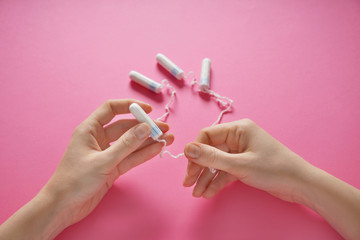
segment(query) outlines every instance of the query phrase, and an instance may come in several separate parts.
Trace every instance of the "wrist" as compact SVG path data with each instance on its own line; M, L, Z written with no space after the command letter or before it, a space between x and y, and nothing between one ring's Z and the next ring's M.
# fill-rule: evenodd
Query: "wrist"
M44 190L41 190L34 198L21 208L0 226L0 239L53 239L66 227L62 212L55 198Z
M42 226L40 225L39 233L42 232L41 239L51 239L55 238L58 234L68 226L67 221L65 210L62 201L57 196L53 194L44 187L31 202L35 207L38 206L42 208L40 211L43 213L39 219L40 224L43 223Z
M311 197L312 197L313 188L315 187L316 179L321 172L322 170L314 166L302 159L303 163L301 167L298 168L297 172L296 183L294 188L293 199L296 203L304 205L314 210L315 210L315 207Z

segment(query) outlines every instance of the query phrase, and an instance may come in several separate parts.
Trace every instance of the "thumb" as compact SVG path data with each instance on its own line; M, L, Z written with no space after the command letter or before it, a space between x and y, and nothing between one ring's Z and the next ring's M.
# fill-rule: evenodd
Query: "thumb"
M227 153L209 145L198 143L190 143L185 146L184 152L186 157L190 160L202 166L221 170L227 172L232 172L237 164L239 158L239 154L231 154Z
M111 165L108 167L112 167L116 165L133 152L150 136L150 128L148 124L144 123L141 123L131 128L127 131L117 140L108 148L104 152L106 156L107 161L106 165Z

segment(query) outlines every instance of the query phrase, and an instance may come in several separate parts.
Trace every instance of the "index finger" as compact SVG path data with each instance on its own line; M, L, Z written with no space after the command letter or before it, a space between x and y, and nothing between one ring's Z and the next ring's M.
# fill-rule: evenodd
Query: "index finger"
M99 123L102 126L110 122L116 115L130 113L129 107L132 103L136 103L139 104L142 109L147 113L151 112L152 108L150 105L134 99L114 99L112 100L108 100L105 102L90 115L88 119L93 119Z
M223 147L224 149L223 143L225 143L229 133L229 129L230 129L232 124L230 123L224 123L226 124L221 124L202 129L199 133L195 141L195 142L199 142L205 144L211 145L212 146L216 146L220 145L222 149ZM189 187L193 185L197 180L201 172L203 171L204 167L199 165L195 163L190 160L188 160L188 165L185 178L184 179L183 184L185 187Z
M229 136L230 130L233 125L233 123L223 123L225 124L221 124L205 128L200 131L195 141L213 146L219 145L225 143Z

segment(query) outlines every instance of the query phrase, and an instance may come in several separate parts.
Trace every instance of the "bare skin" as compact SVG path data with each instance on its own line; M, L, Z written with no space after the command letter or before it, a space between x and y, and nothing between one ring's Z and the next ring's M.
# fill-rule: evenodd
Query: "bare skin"
M204 128L199 134L195 142L186 145L185 154L189 161L183 186L189 187L195 184L193 196L211 198L230 182L239 180L251 186L265 191L286 201L303 204L316 211L322 216L346 239L360 239L360 191L352 186L313 166L287 148L249 119ZM129 112L128 108L131 103L136 102L147 112L151 112L151 106L141 102L127 99L128 100L111 100L106 102L77 127L62 160L50 180L36 196L0 226L0 239L53 239L64 229L86 217L98 204L117 178L136 166L145 162L160 153L163 144L151 140L149 125L139 123L133 119L125 119L109 124L115 115ZM166 123L156 122L164 133L163 137L170 145L175 137L167 132L170 128ZM211 173L208 167L218 169L216 174Z
M252 121L247 118L239 121L222 124L203 129L199 134L195 142L187 144L184 151L189 161L183 185L189 187L195 184L193 195L197 197L211 198L229 183L239 180L248 185L266 191L283 200L303 204L319 213L323 217L346 239L360 239L360 190L359 190L310 164L280 143ZM218 169L218 173L212 174L207 167Z
M145 162L160 153L163 144L153 141L150 137L150 127L146 124L140 124L134 119L123 119L107 125L117 114L129 113L129 105L134 102L138 103L148 114L151 110L151 106L136 100L124 99L126 100L108 100L75 129L69 145L53 176L38 194L28 203L20 209L4 223L0 227L0 239L53 239L64 229L86 217L98 204L117 178L136 166ZM173 134L165 133L163 137L170 145L174 139ZM156 122L163 132L167 132L170 128L166 123Z

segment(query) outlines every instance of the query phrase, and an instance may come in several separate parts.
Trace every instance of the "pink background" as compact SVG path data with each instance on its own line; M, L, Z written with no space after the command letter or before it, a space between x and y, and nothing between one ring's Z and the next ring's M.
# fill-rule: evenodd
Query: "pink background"
M168 121L177 139L169 149L174 153L180 153L186 143L193 140L200 129L214 122L221 110L214 101L201 97L186 84L180 83L165 73L156 65L155 56L158 52L164 53L186 71L194 70L199 78L202 58L209 57L212 61L212 89L235 100L233 112L224 116L223 123L247 117L252 119L278 139L310 162L360 189L359 161L360 123L360 2L356 0L275 0L207 1L179 0L175 1L105 0L74 1L0 0L0 198L0 224L38 192L52 174L61 158L75 127L107 98L136 98L152 104L154 109L151 115L154 119L163 114L163 108L169 99L167 93L157 96L129 82L129 70L136 70L158 81L166 77L178 91L177 99ZM313 239L342 239L321 217L302 206L285 202L238 182L230 185L212 200L196 199L191 196L191 190L181 186L186 167L186 159L156 158L122 176L91 215L79 223L66 229L57 239Z

